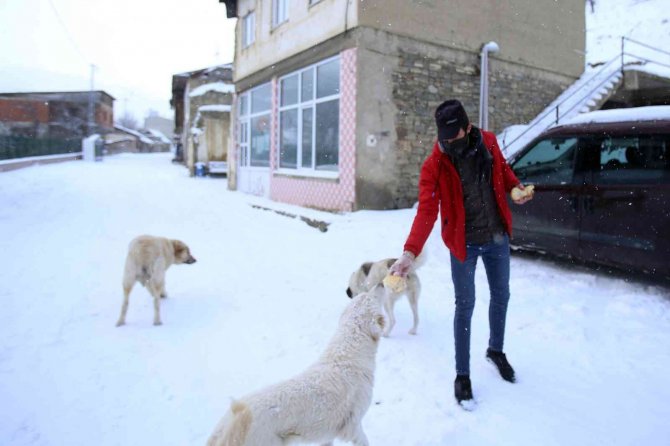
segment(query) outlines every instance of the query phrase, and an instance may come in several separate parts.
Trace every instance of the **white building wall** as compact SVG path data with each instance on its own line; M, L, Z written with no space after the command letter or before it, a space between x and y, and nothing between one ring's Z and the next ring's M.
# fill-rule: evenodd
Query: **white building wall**
M235 82L255 72L287 58L338 35L348 29L357 26L357 8L356 1L322 0L312 5L306 0L289 0L288 20L273 29L272 22L272 0L240 0L238 7L238 18L236 29L236 54L234 70ZM242 49L242 37L243 18L251 11L255 12L256 33L254 43Z

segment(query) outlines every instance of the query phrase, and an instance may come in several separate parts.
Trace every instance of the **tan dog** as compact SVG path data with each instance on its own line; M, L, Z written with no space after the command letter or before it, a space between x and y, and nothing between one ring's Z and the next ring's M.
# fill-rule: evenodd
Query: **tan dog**
M334 440L338 439L362 446L369 444L360 422L371 404L377 347L384 325L380 299L384 289L379 289L356 296L341 315L338 328L330 342L318 361L298 376L266 388L232 403L230 409L216 427L208 442L207 446L280 446L296 443L313 443L332 446Z
M117 326L124 325L129 301L129 295L136 281L140 282L150 293L154 300L154 325L161 325L159 308L160 304L160 298L166 297L165 284L165 272L171 265L184 263L189 264L195 263L196 259L191 254L189 248L186 244L178 240L171 240L166 238L145 235L134 238L130 243L126 260L123 281L124 300Z
M395 302L403 295L407 295L413 315L413 327L409 330L409 334L416 335L419 320L418 315L418 299L420 292L420 282L418 277L415 272L415 269L422 265L425 260L425 256L421 255L416 259L415 264L408 274L402 291L397 292L390 288L384 287L383 302L383 306L388 322L383 334L383 336L388 337L395 324L394 309ZM391 258L379 261L363 263L350 277L349 286L346 291L347 294L350 298L358 294L369 290L383 283L384 278L389 274L389 269L397 259Z

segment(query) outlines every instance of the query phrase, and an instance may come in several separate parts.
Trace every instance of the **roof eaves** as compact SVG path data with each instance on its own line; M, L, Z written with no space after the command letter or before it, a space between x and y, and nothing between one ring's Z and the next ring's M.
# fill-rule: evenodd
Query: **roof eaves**
M237 17L237 0L219 0L219 3L224 3L226 7L227 17L228 18L233 18Z

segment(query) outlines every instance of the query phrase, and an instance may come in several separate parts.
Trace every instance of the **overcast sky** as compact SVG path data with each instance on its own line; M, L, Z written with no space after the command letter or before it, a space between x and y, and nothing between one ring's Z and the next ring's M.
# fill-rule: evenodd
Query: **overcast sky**
M153 109L163 116L172 118L169 102L171 94L171 76L176 73L232 62L234 50L234 33L235 19L227 19L225 4L213 0L0 0L0 92L35 91L89 90L91 65L96 65L93 88L104 90L116 98L115 117L121 117L126 110L142 122L149 109Z

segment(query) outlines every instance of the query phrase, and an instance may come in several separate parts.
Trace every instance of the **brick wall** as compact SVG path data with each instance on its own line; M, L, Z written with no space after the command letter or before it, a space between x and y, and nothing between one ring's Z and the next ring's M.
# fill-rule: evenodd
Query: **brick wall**
M4 99L0 98L0 121L11 122L32 122L47 123L49 119L49 105L43 101L33 100L26 100Z

